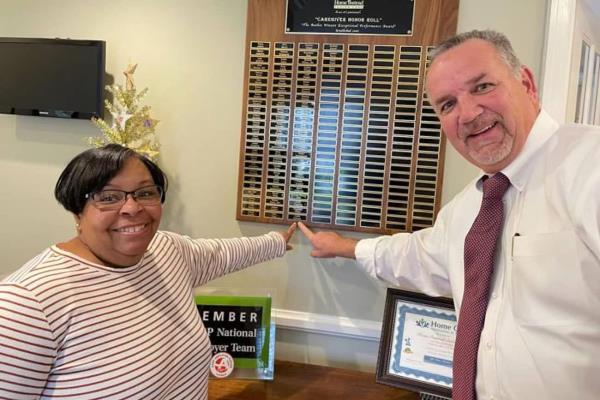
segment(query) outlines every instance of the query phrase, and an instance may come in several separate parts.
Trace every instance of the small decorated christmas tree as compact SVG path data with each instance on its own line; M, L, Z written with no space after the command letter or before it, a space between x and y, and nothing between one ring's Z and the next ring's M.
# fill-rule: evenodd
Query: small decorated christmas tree
M112 116L112 124L110 125L104 120L100 118L93 118L92 122L102 130L103 136L87 138L91 146L100 147L110 143L116 143L130 148L155 161L159 153L159 144L155 134L155 127L159 121L150 117L150 106L146 105L141 106L139 103L149 89L145 88L138 93L134 84L133 77L137 64L128 66L124 73L126 80L125 88L119 85L107 86L106 88L113 96L113 104L105 99L105 106Z

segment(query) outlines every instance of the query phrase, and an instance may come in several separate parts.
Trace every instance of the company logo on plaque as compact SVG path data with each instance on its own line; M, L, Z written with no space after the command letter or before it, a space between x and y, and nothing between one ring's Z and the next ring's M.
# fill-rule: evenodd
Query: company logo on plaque
M334 9L358 9L362 10L364 7L364 0L334 0Z

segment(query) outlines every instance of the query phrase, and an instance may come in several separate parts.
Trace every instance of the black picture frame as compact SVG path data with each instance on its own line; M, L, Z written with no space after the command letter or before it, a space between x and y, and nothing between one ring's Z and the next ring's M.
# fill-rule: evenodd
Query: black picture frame
M392 348L395 335L398 336L396 330L398 319L397 311L399 302L413 304L418 307L427 309L434 313L438 312L442 315L454 315L454 322L449 324L455 329L456 316L452 299L443 297L432 297L422 294L388 287L386 298L376 372L376 382L417 392L431 394L450 398L452 394L451 384L437 384L420 378L390 373L390 364L393 359L394 348Z

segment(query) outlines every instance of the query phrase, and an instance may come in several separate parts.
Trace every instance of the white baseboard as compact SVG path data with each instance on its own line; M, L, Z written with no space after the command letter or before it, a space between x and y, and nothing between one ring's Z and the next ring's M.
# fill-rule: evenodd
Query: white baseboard
M337 336L362 340L379 341L381 332L381 322L369 320L353 319L345 317L311 313L284 309L280 309L272 308L272 316L278 328L303 331L313 333Z

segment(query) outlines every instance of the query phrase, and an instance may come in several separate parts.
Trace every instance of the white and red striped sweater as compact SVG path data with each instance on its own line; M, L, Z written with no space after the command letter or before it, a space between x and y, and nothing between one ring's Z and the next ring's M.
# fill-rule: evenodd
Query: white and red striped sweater
M208 363L211 353L209 340L193 300L193 289L213 279L248 266L284 255L286 245L282 235L275 232L252 238L198 240L172 233L158 231L140 263L124 268L111 268L91 263L54 246L46 250L0 283L0 399L18 400L23 399L207 399Z

